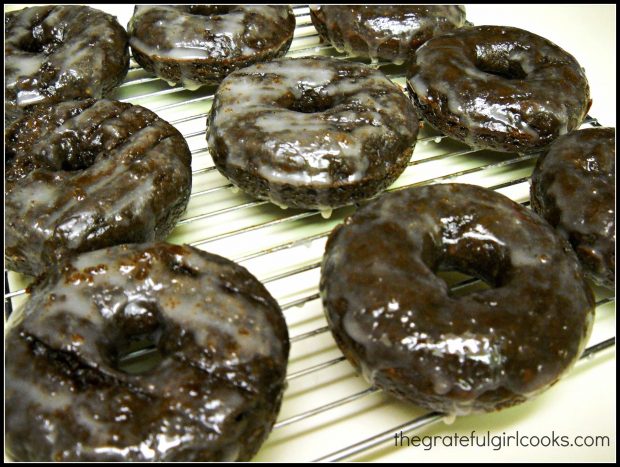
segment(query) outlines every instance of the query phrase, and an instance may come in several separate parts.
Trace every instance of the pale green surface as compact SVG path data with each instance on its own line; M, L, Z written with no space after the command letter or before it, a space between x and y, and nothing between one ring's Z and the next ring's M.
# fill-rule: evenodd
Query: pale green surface
M463 417L450 426L439 424L419 434L468 434L472 431L512 434L516 430L523 434L548 434L553 430L562 434L603 434L613 437L610 448L567 448L503 449L498 452L482 448L395 448L389 444L355 459L367 461L423 461L614 460L615 447L615 353L612 349L580 364L567 379L534 401L496 414ZM606 125L615 125L615 6L505 6L473 5L468 7L468 18L475 24L498 24L518 26L545 36L572 53L585 68L590 82L594 103L590 113ZM274 431L255 460L312 460L417 417L422 411L377 393L315 417ZM453 180L489 186L529 176L533 167L533 161L519 162L495 169L475 170L488 164L512 160L515 156L480 152L423 162L426 158L467 149L459 143L446 140L437 143L431 141L417 146L412 160L417 162L394 183L395 188L469 171ZM366 389L368 384L355 375L347 361L289 382L279 421ZM235 259L295 240L331 230L349 210L337 210L328 221L318 215L200 244L201 248ZM157 110L163 118L172 121L208 112L213 89L206 88L193 92L184 90L168 92L171 87L159 80L120 87L113 96L154 109L171 104L181 104L172 108ZM267 204L215 215L177 227L169 239L174 243L197 242L233 231L299 214L303 211L286 210ZM321 259L325 237L312 242L274 253L270 253L242 263L263 280L316 263ZM289 374L341 356L328 332L292 345ZM319 269L315 269L266 284L269 289L282 305L318 292ZM185 218L254 202L250 198L229 188L223 188L206 195L192 197ZM299 308L289 308L285 314L292 337L326 325L319 300L314 300ZM306 16L299 21L290 56L314 53L333 53L332 49L313 49L319 42ZM609 304L598 311L592 343L615 335L615 305ZM194 153L193 170L212 166L203 133L187 139ZM215 171L195 175L193 193L228 185L223 177ZM97 5L102 9L116 15L125 26L134 7L127 5ZM529 188L527 182L499 190L517 201L527 201ZM184 135L204 131L205 117L175 124ZM10 273L11 290L20 290L26 283L25 278ZM140 69L129 72L128 81L151 77ZM432 134L425 130L420 137ZM23 296L13 300L16 305Z

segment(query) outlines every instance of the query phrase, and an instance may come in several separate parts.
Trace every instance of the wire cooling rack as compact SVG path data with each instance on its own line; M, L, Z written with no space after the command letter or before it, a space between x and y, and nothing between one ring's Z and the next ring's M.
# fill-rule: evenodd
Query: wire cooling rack
M215 170L205 140L206 122L215 88L204 87L196 92L174 87L144 71L133 60L127 78L111 97L149 108L177 127L187 140L192 153L193 189L187 210L168 240L173 243L186 243L230 258L244 265L261 280L279 302L287 320L292 345L287 379L288 385L280 415L271 435L257 456L257 460L309 460L332 461L359 458L366 459L381 458L381 452L375 453L398 433L410 434L447 419L441 414L424 412L386 396L357 376L335 345L323 316L318 291L320 263L326 239L332 228L355 210L352 206L329 212L284 210L268 202L251 199L240 192ZM475 150L447 138L427 127L421 130L411 161L403 174L387 191L394 191L421 184L452 182L474 183L498 191L527 206L529 202L529 178L537 157L533 155L504 154ZM297 24L294 40L287 56L328 55L346 60L350 59L320 41L312 24L307 6L295 6ZM5 271L5 315L27 298L28 277ZM596 358L616 343L613 334L597 332L601 326L595 325L595 332L581 360ZM596 288L597 322L613 317L616 302L610 291ZM395 82L405 88L405 68L378 62L379 67ZM476 286L476 279L449 278L453 292ZM584 125L597 126L597 121L589 117Z

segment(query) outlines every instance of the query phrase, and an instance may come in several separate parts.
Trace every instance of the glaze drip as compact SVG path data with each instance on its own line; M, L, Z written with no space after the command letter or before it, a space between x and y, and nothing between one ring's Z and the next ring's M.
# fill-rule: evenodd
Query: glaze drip
M369 58L375 62L380 59L390 61L400 65L412 57L417 48L432 37L455 29L465 25L465 7L458 5L310 5L310 12L312 21L320 35L334 46L339 52L361 57Z

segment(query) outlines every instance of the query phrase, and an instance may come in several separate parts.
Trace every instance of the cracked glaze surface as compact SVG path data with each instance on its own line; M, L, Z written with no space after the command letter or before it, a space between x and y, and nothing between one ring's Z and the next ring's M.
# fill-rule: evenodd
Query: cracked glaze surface
M64 461L181 461L247 460L254 455L272 428L281 402L289 347L286 325L278 305L263 286L246 269L226 259L190 247L157 243L137 245L124 245L79 255L61 270L56 269L36 286L27 304L11 316L6 337L6 377L5 400L6 446L11 456L17 460ZM138 374L120 370L119 361L135 341L146 340L158 349L161 359L156 367Z
M295 17L291 8L285 5L262 6L240 5L137 5L128 26L134 59L146 69L172 83L182 83L187 89L194 89L203 84L215 84L236 69L283 55L287 52L292 41L295 25Z
M499 194L473 185L447 184L420 187L387 194L363 207L333 231L328 241L322 267L321 293L328 322L338 344L346 356L370 383L399 398L433 410L453 414L496 410L522 402L555 383L578 359L589 337L594 315L594 298L584 279L582 270L570 246L542 219L529 210ZM455 270L483 279L491 288L453 297L446 283L436 273L443 270Z
M235 72L226 78L217 90L208 123L207 139L217 169L243 190L258 198L269 199L279 205L312 209L337 207L373 196L391 184L404 170L413 150L418 132L418 121L413 108L405 94L380 71L362 64L321 57L282 59L249 67Z
M615 278L615 128L591 128L572 132L558 139L539 160L532 176L531 196L533 209L544 217L571 243L584 267L594 281L607 287L614 288Z
M402 64L414 54L416 49L432 37L465 26L465 6L458 5L310 5L310 14L312 21L320 35L334 46L338 51L375 60L381 59L391 61L397 64Z
M90 99L57 104L49 107L41 106L22 119L17 121L5 131L5 213L5 257L9 269L37 276L50 264L55 264L67 255L123 243L148 241L166 238L187 204L191 188L191 158L188 146L181 134L172 126L145 108L115 101Z
M479 26L448 33L432 39L418 49L408 73L408 90L420 115L442 132L473 147L508 152L529 152L541 150L558 137L578 127L582 122L591 104L588 82L583 70L573 56L544 38L521 29L501 26Z
M5 103L6 119L13 120L21 114L24 107L35 104L46 104L80 98L101 98L109 91L121 83L127 72L129 64L128 38L125 30L117 21L115 17L98 10L84 6L68 5L28 7L22 10L5 13Z

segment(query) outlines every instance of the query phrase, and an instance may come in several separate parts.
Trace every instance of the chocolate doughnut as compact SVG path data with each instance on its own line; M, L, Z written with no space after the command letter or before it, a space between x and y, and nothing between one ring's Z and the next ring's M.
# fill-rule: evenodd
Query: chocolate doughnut
M284 55L288 50L292 41L295 27L295 17L290 6L282 5L263 6L240 5L149 5L143 6L137 5L128 26L133 57L141 66L172 84L180 83L188 89L195 89L204 84L216 84L233 71L260 61L264 61Z
M465 6L458 5L310 5L311 19L320 36L340 52L345 52L351 55L368 58L374 61L381 59L401 64L411 57L417 48L432 37L465 26Z
M595 282L610 288L614 287L615 275L615 128L591 128L572 132L561 137L553 143L546 154L540 157L532 176L531 195L532 208L554 226L561 235L569 240L588 275Z
M123 245L78 255L62 268L55 268L36 289L17 317L12 315L6 339L5 440L8 454L18 461L217 461L248 460L254 455L271 430L281 403L289 346L287 328L280 308L261 283L244 268L226 259L188 246L159 244ZM123 362L127 354L150 346L154 359L133 370Z
M322 267L320 289L328 323L341 350L370 383L396 397L435 411L460 415L475 411L493 411L523 402L554 384L578 359L589 337L594 315L594 299L575 255L568 244L538 215L498 193L474 185L447 184L418 187L387 194L363 207L333 231L328 240ZM491 287L455 297L437 272L446 270L465 273L485 281Z
M588 82L583 70L573 56L546 39L530 32L513 27L495 26L479 26L448 33L430 40L417 50L408 73L408 90L419 114L438 130L473 147L499 151L524 153L542 150L559 136L576 128L581 124L591 105Z
M128 37L126 32L113 16L90 7L73 5L52 5L27 8L5 14L5 121L13 121L23 113L23 109L34 104L51 104L60 101L85 98L100 98L122 82L128 70L129 62Z
M256 65L234 72L223 81L216 93L208 121L207 138L212 157L218 170L240 188L255 197L270 200L278 205L310 209L325 209L346 205L373 196L391 184L405 169L412 153L418 131L418 120L411 104L404 93L381 72L366 65L324 57L309 57L294 59L282 59Z
M191 189L191 155L185 139L174 127L143 107L115 101L90 99L79 101L70 101L48 106L39 106L5 130L5 258L8 269L37 276L49 265L60 261L65 255L97 249L122 243L150 241L166 237L185 208Z

